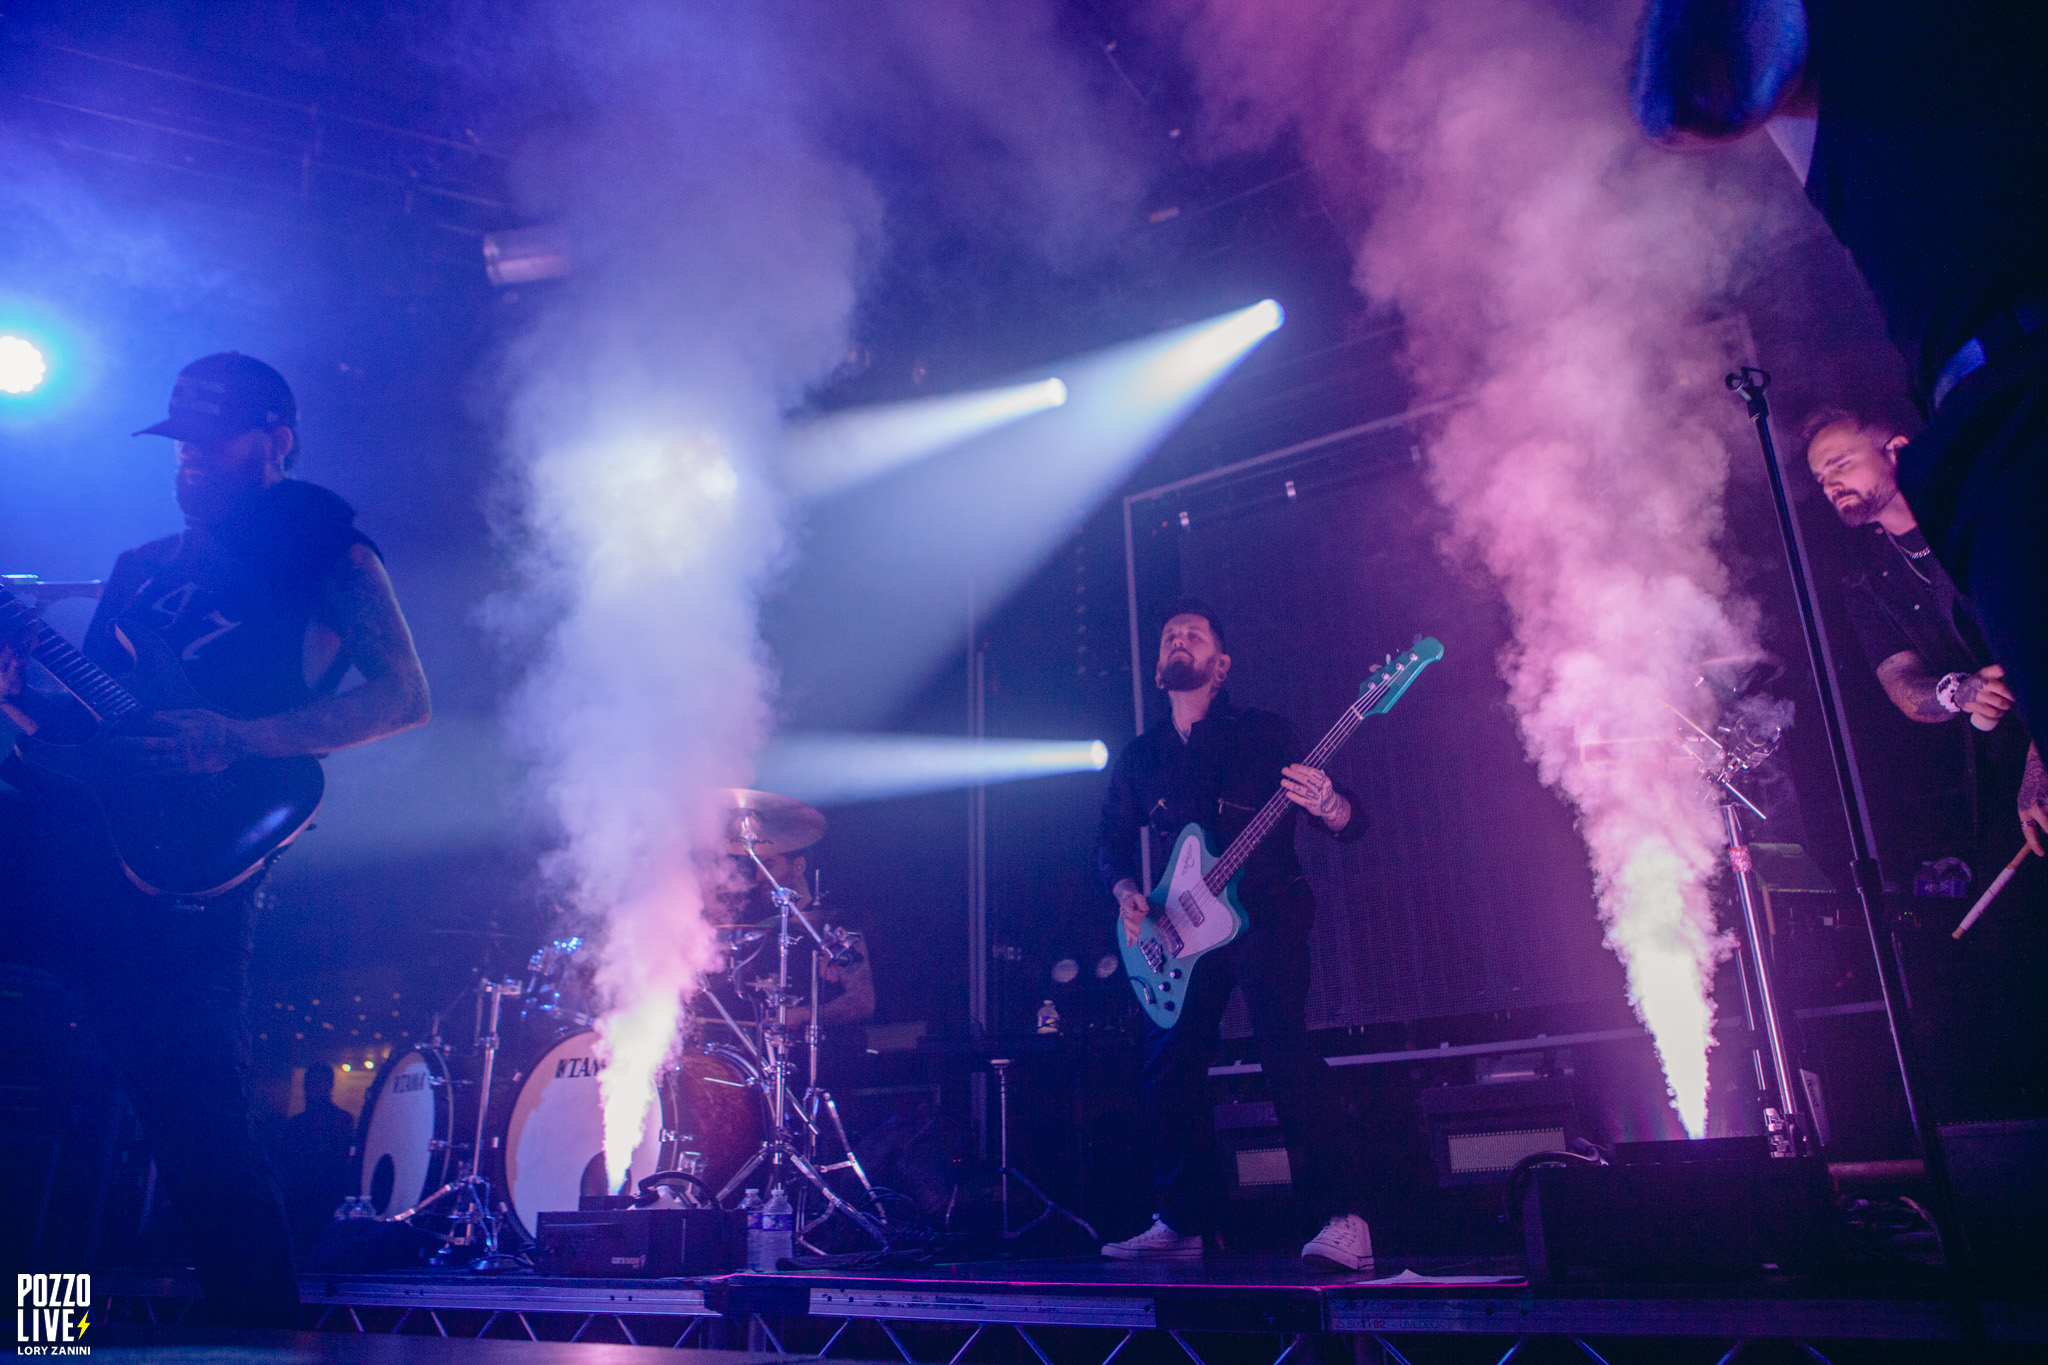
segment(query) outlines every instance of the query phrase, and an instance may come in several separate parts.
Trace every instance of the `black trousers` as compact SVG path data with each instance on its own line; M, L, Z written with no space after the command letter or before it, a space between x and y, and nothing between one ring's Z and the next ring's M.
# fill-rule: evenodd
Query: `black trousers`
M1308 926L1314 911L1305 882L1293 887L1283 914L1247 907L1252 924L1241 938L1199 960L1177 1026L1165 1030L1147 1022L1143 1077L1158 1216L1183 1236L1216 1231L1227 1193L1208 1092L1207 1072L1232 986L1241 988L1250 1013L1258 1058L1286 1140L1296 1197L1308 1226L1340 1213L1361 1212L1361 1165L1356 1142L1335 1102L1329 1068L1310 1047L1304 1023L1309 976Z
M49 814L0 782L0 826L12 827L1 842L25 854L0 866L0 899L29 934L42 964L64 983L126 1084L150 1143L162 1187L192 1245L208 1320L240 1326L297 1327L299 1320L291 1241L277 1181L253 1131L247 996L254 911L254 879L231 893L191 907L144 895L127 882L98 829Z
M2048 735L2048 337L2036 337L1973 374L1949 395L1926 429L1902 451L1899 473L1902 490L1945 567L1978 609L1994 659L2003 665L2031 734Z

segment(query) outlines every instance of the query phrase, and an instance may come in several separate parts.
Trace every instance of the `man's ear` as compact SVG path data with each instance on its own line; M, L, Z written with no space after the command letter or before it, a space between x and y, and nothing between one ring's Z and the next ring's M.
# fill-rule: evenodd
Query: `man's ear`
M280 425L271 429L269 433L271 463L282 474L291 468L296 445L296 435L292 428Z
M1895 468L1897 464L1900 452L1909 444L1909 438L1902 434L1894 436L1887 441L1883 448L1886 455Z
M1215 681L1219 687L1227 678L1232 662L1231 656L1220 653L1217 657Z

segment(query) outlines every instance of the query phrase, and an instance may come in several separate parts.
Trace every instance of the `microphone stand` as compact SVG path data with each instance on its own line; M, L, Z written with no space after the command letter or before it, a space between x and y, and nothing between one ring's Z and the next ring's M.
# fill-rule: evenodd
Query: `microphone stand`
M1920 1098L1922 1066L1899 965L1887 942L1891 935L1881 930L1882 881L1868 809L1834 675L1832 657L1814 600L1810 564L1784 479L1769 422L1768 373L1746 365L1725 377L1726 388L1744 398L1760 444L1773 495L1852 850L1851 875L1871 944L1908 1115L1920 1147L1931 1196L1932 1215L1971 1338L1982 1339L1984 1329L1977 1295L1974 1259L1956 1213L1951 1181L1935 1117Z

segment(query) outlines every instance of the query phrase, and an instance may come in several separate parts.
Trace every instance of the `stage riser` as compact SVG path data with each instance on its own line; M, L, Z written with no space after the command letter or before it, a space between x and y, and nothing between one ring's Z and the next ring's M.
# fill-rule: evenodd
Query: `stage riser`
M469 1277L302 1277L301 1296L329 1331L621 1341L673 1345L687 1331L694 1345L741 1345L751 1325L796 1349L817 1350L847 1323L922 1333L991 1325L1136 1342L1183 1333L1250 1338L1491 1337L1826 1341L1956 1342L1964 1336L1954 1305L1935 1299L1845 1299L1685 1294L1612 1297L1400 1290L1363 1293L1354 1287L1161 1286L1157 1292L1047 1293L1044 1285L1001 1286L986 1282L870 1285L787 1276L742 1276L704 1286ZM196 1295L196 1285L185 1277L105 1273L114 1320L175 1322ZM1995 1301L1984 1306L1992 1340L2048 1343L2048 1304ZM1073 1365L1098 1365L1098 1355Z

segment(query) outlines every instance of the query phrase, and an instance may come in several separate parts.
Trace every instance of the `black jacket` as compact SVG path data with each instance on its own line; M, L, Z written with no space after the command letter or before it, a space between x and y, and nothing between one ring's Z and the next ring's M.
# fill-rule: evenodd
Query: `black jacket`
M1187 823L1200 823L1214 853L1220 853L1280 787L1281 768L1301 760L1304 752L1289 721L1273 712L1236 708L1223 691L1184 743L1169 718L1125 745L1112 771L1098 829L1097 862L1104 887L1112 889L1121 879L1139 880L1138 837L1141 830L1150 830L1154 876L1162 870L1173 840ZM1239 893L1248 910L1289 902L1309 907L1305 877L1293 842L1298 808L1290 804L1285 816L1247 861ZM1354 812L1337 839L1342 843L1362 838L1366 823L1357 801L1339 784Z

